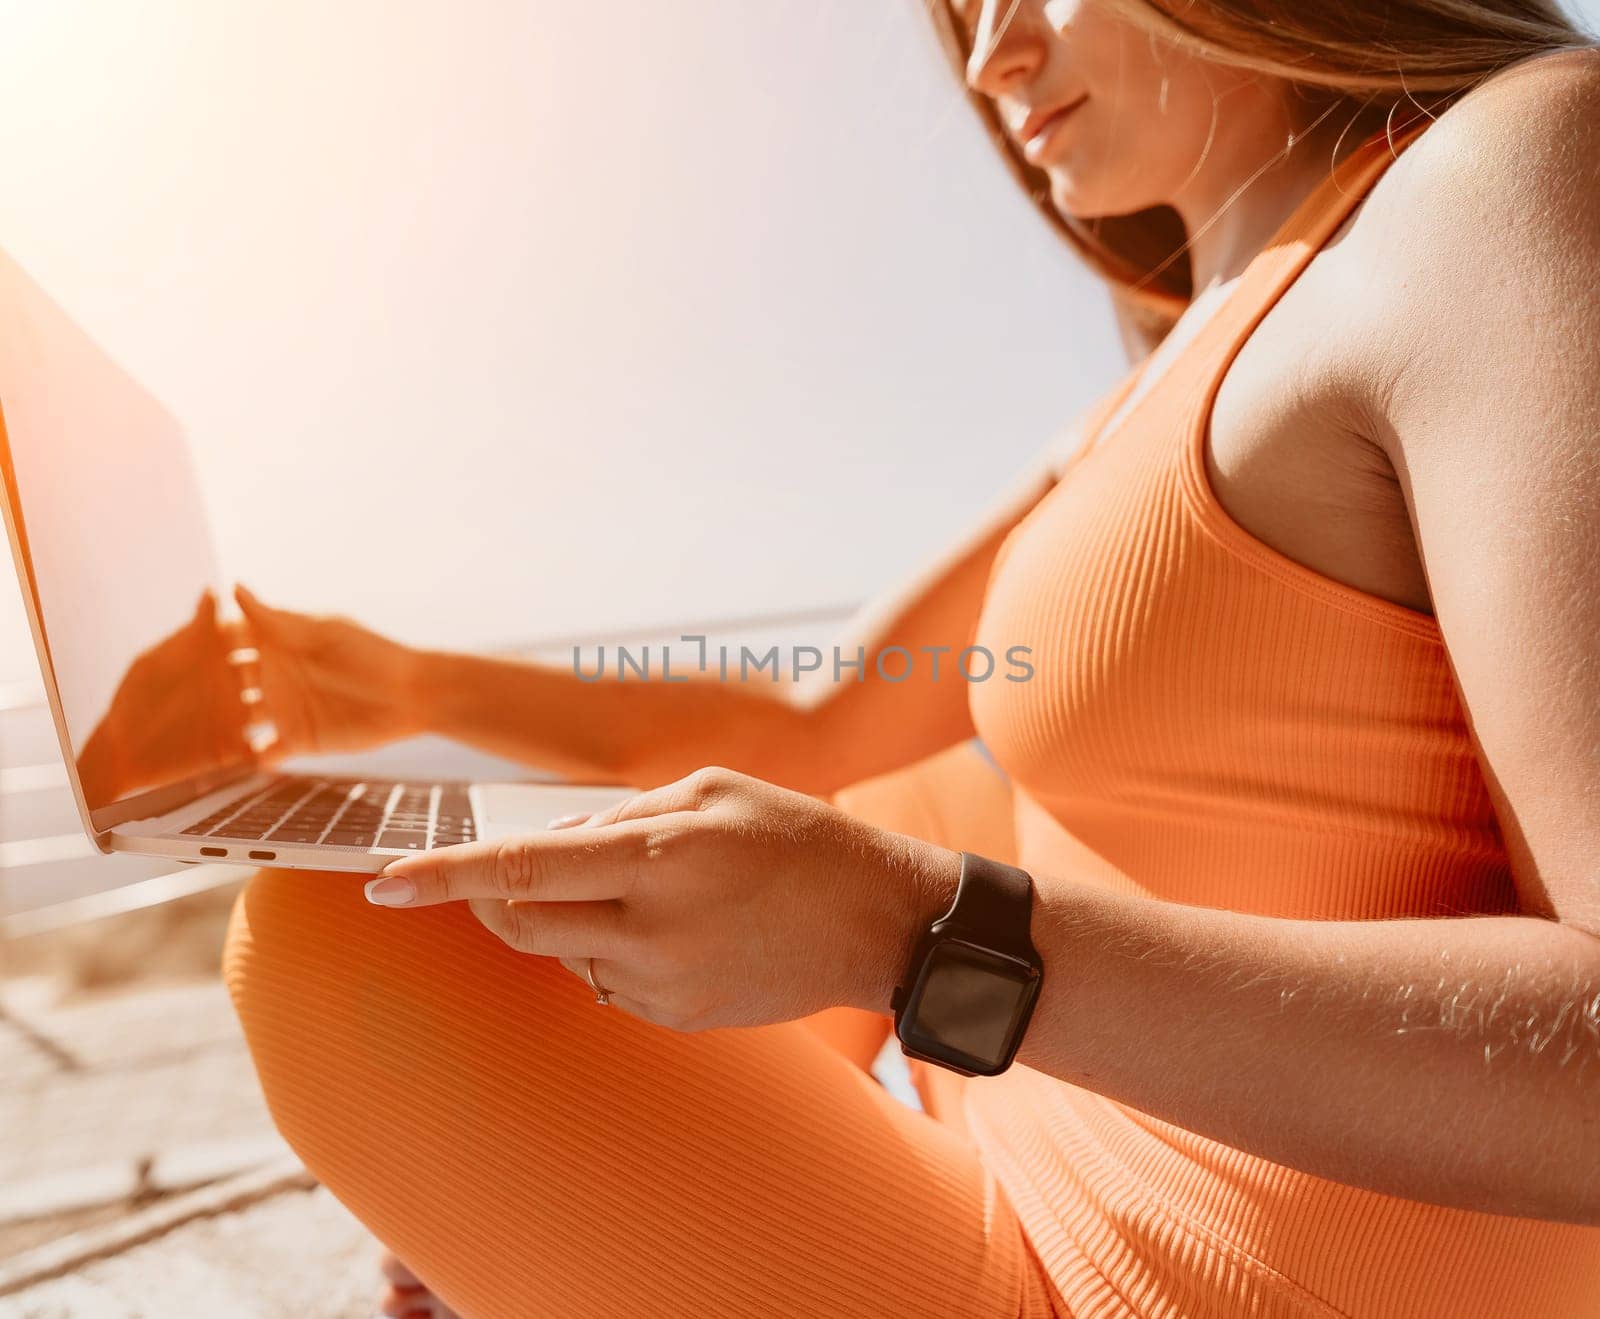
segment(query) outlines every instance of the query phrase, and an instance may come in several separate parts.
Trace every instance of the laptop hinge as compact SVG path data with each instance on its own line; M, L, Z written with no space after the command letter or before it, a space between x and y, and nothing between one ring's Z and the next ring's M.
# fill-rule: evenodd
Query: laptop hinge
M158 818L230 784L249 779L261 770L254 761L244 761L236 764L222 767L182 781L146 791L125 800L101 808L91 813L96 834L107 834L118 826L129 821Z

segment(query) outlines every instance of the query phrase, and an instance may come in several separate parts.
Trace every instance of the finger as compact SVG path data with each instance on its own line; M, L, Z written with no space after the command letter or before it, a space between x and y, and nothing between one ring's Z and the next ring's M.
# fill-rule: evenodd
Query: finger
M280 625L280 611L266 605L245 586L241 583L234 586L234 597L245 617L252 626L259 628L264 632L271 632Z
M591 815L587 827L595 827L683 812L695 812L703 810L733 791L741 775L715 767L706 767L671 783L637 794Z
M193 613L185 629L191 637L204 644L210 642L217 634L219 629L215 596L208 587L200 595Z
M380 877L366 884L366 897L376 905L413 907L478 898L494 898L545 901L590 901L622 897L632 886L639 867L647 857L648 821L600 831L589 828L552 831L455 846L399 859L388 864Z
M637 1016L646 1017L648 1010L643 1000L634 997L627 991L635 986L625 963L595 956L592 963L594 980L609 993L607 1006L620 1007ZM583 956L558 959L560 965L579 981L588 992L595 993L588 979L591 958Z
M592 818L593 812L580 812L556 817L549 821L544 828L548 830L556 830L573 827L582 824Z
M475 917L505 943L519 951L534 955L560 958L613 957L625 950L626 918L623 908L615 902L534 902L497 899L473 899L468 904Z

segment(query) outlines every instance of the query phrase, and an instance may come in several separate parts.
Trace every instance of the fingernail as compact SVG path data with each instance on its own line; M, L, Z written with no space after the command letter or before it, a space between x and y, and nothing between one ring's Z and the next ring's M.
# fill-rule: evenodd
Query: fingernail
M369 902L380 906L393 907L406 905L413 901L416 895L414 885L409 881L402 878L390 876L381 876L365 884L365 894Z
M567 828L581 823L589 818L591 813L573 813L552 818L545 827L550 830Z

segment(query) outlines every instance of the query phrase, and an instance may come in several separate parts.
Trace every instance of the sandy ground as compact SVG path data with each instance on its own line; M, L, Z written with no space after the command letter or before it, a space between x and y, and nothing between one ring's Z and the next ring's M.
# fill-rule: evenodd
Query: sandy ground
M368 1234L321 1188L276 1196L245 1211L192 1222L159 1239L86 1266L66 1276L0 1300L0 1315L8 1319L267 1319L370 1319L378 1296L375 1248Z
M0 1319L258 1319L368 1319L377 1297L376 1248L367 1232L322 1189L287 1188L234 1211L185 1217L185 1206L221 1193L265 1166L297 1167L272 1126L216 969L227 912L237 884L207 894L5 948L0 992ZM32 1264L81 1246L93 1257L21 1290L4 1286L32 1275ZM164 1225L155 1238L131 1245L119 1238L152 1216Z

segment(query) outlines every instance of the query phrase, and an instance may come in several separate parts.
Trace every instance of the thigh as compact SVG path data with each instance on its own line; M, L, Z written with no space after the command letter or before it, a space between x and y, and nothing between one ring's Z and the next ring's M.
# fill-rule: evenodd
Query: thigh
M852 1007L836 1007L801 1019L801 1024L813 1032L822 1042L863 1071L870 1073L892 1029L892 1019L889 1015Z
M315 1175L454 1307L467 1316L724 1316L1047 1315L1043 1278L994 1179L959 1133L899 1104L803 1024L679 1035L603 1006L555 961L513 953L456 906L402 913L369 907L354 876L278 871L259 874L239 899L224 971L276 1122Z
M895 771L850 785L833 795L832 804L878 827L913 836L960 851L968 851L1010 863L1016 858L1012 792L1009 782L976 741L966 741Z

